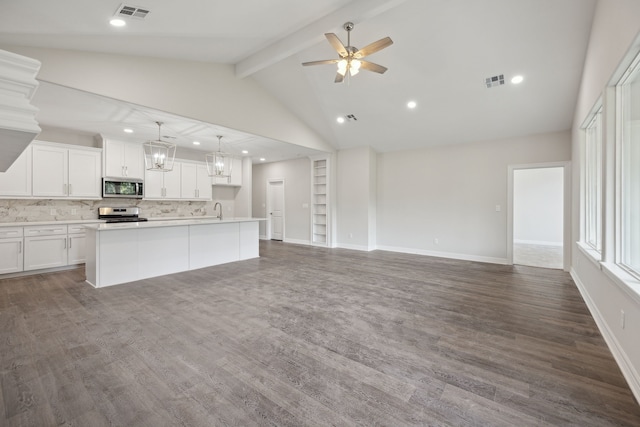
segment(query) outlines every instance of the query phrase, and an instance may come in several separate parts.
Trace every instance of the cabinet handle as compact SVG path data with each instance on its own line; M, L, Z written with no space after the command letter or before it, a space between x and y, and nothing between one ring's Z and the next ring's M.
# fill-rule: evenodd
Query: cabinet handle
M72 193L72 184L68 184L68 195L71 195Z
M64 241L64 249L67 249L67 238L65 238Z
M19 243L19 248L18 253L22 253L22 241L17 242Z
M68 246L70 250L72 247L72 238L70 237L68 239L69 241L69 245Z
M125 176L128 176L128 166L125 165L124 167L125 171Z

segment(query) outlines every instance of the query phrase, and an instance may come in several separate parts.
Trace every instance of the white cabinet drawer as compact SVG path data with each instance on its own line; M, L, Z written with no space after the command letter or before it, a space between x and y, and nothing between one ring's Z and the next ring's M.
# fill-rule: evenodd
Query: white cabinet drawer
M72 224L68 225L68 233L71 234L84 234L86 230L86 229L83 224Z
M11 238L22 237L23 235L23 228L21 227L0 227L0 239L3 238Z
M43 225L41 226L30 226L24 227L24 236L41 236L58 235L62 235L67 234L67 225Z

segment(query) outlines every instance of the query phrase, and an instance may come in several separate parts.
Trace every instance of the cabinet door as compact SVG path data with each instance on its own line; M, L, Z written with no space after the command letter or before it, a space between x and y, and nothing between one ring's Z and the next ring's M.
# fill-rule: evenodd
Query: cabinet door
M81 264L85 262L86 258L86 252L85 248L86 236L85 234L69 234L68 239L68 265Z
M69 150L69 160L68 193L70 197L97 198L101 198L101 153L97 151L81 150Z
M125 143L119 141L105 140L103 148L105 176L108 177L118 177L122 178L125 177L125 166L124 162L125 154Z
M25 271L63 266L67 265L67 236L66 235L41 236L24 238L24 269Z
M163 197L164 193L164 182L163 177L164 173L151 171L146 171L145 175L144 184L144 197L147 199L158 199Z
M0 274L3 274L23 271L23 237L15 238L0 239Z
M67 174L68 168L67 149L56 147L40 145L34 145L32 154L33 158L32 166L33 176L33 196L56 197L63 197L67 196Z
M240 186L242 185L242 159L234 158L232 160L232 166L231 177L227 178L215 177L213 179L213 185Z
M181 198L186 199L197 199L198 181L198 165L194 163L181 163ZM206 165L205 170L206 172Z
M197 164L196 167L198 198L200 200L212 200L212 179L208 176L208 172L206 164Z
M9 168L6 172L0 174L0 197L31 196L31 186L32 172L31 168L32 156L32 150L31 146L28 146Z
M124 165L126 177L129 178L144 179L144 161L143 148L141 144L129 143L124 143Z
M176 162L175 161L173 170L168 172L150 172L159 174L164 175L164 184L165 192L164 197L171 199L179 199L181 192L181 184L180 163Z

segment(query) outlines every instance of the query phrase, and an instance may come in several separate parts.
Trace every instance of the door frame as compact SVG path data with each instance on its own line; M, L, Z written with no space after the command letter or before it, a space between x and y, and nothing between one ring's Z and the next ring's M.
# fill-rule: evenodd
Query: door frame
M266 187L266 214L267 218L266 225L266 240L271 240L272 236L271 215L271 205L272 203L270 189L271 184L281 182L282 184L282 191L283 195L282 202L282 231L283 237L282 241L285 241L285 178L273 178L267 180Z
M560 162L555 162L528 164L524 164L508 165L508 183L507 194L508 198L507 205L507 265L513 265L513 238L514 204L514 174L516 170L532 169L555 168L559 167L563 168L563 271L569 271L571 263L571 186L571 161L562 161Z

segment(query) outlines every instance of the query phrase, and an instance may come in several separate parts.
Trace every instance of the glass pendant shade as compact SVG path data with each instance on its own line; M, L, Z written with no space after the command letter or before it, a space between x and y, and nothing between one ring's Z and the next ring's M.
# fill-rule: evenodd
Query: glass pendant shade
M218 136L218 151L206 154L206 160L208 175L212 177L217 177L226 178L230 179L232 170L232 157L228 154L221 151L220 141L223 136Z
M144 148L145 168L150 171L168 172L173 170L176 149L176 145L161 140L160 135L161 122L156 122L159 128L158 133L158 140L154 141L148 141L144 143Z

